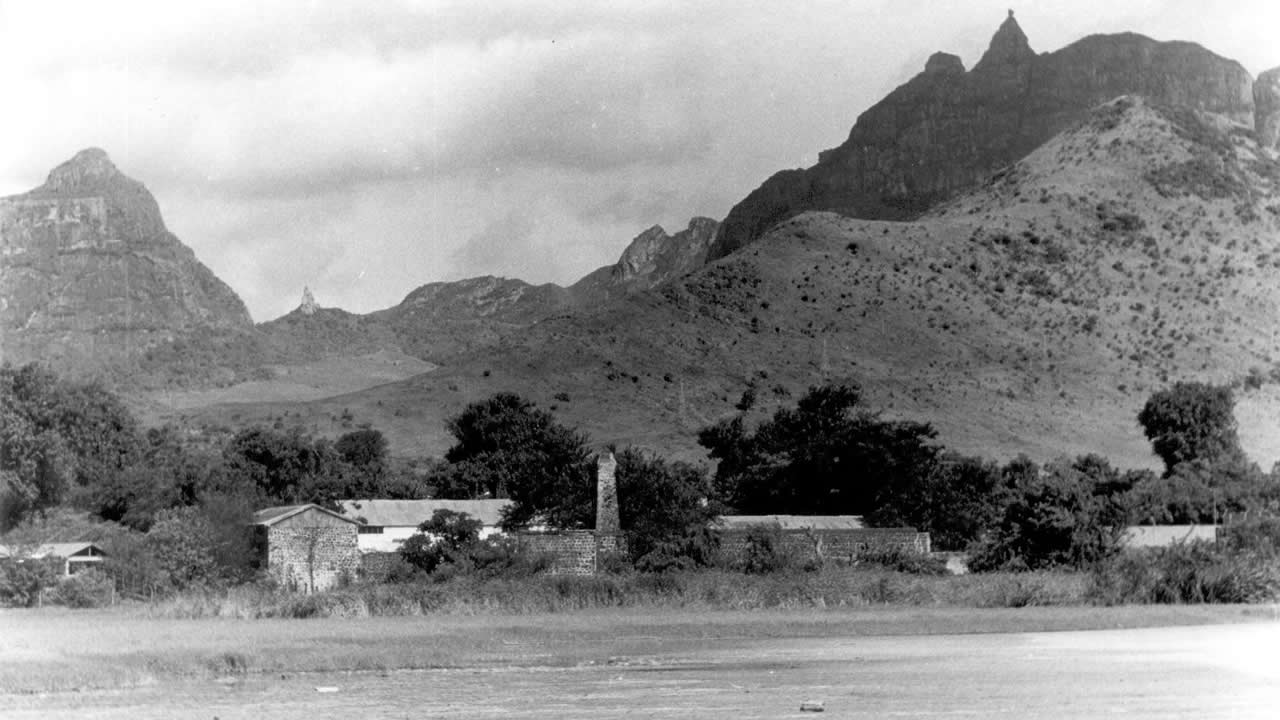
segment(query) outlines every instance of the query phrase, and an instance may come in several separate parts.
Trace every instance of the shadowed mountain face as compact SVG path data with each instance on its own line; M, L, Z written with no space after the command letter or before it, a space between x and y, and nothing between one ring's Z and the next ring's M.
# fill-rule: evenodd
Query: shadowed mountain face
M197 330L248 331L253 325L240 298L196 259L193 253L165 228L157 203L144 186L120 173L101 149L87 149L53 170L44 184L28 193L0 199L0 355L17 363L37 359L74 371L137 355L180 334Z
M734 207L723 222L708 257L716 260L755 240L776 223L807 210L831 210L859 218L900 220L916 217L939 202L982 181L994 171L1017 160L1087 115L1092 107L1124 94L1142 95L1155 101L1215 112L1250 125L1255 122L1252 78L1240 65L1187 42L1158 42L1136 34L1090 36L1053 53L1036 55L1011 13L992 39L989 49L971 71L966 72L958 56L936 53L922 72L861 115L843 145L821 153L818 164L807 169L778 172Z

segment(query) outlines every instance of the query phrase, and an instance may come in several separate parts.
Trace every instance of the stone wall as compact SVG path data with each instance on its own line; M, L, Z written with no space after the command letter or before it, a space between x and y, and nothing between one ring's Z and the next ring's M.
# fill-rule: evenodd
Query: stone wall
M620 534L599 534L589 530L548 533L522 533L518 535L519 549L526 554L547 556L551 564L546 573L557 575L593 575L599 567L601 558L610 554L625 553L626 549L625 537Z
M285 588L307 592L321 591L335 587L343 580L354 580L362 561L357 548L356 525L345 523L341 525L309 527L275 526L268 529L268 571Z
M764 527L763 530L773 538L776 550L804 563L820 559L825 562L851 562L868 553L895 552L924 555L931 552L930 535L910 528L876 528L829 530L786 530ZM718 531L722 559L731 564L743 560L748 544L749 528Z

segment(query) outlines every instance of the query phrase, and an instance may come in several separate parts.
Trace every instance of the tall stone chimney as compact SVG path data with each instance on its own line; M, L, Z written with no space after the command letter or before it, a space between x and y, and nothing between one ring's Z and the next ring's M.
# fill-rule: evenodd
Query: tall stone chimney
M620 533L620 520L616 481L616 474L617 462L612 453L607 451L597 457L597 501L595 531L597 535L611 535Z

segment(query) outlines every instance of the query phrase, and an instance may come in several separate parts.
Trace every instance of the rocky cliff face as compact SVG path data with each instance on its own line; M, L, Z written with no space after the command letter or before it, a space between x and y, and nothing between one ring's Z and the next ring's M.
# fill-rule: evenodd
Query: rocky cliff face
M1261 145L1272 150L1280 150L1280 66L1260 74L1254 85L1255 119L1255 128Z
M193 252L167 231L155 199L142 184L121 174L102 149L86 149L53 170L43 185L27 193L0 199L0 357L17 362L38 359L81 370L92 370L139 353L180 333L205 330L248 330L253 326L242 300L195 258Z
M655 225L635 237L614 265L602 267L586 276L569 288L580 305L591 305L650 288L690 272L704 264L719 225L715 220L695 216L684 230L670 236L661 226Z
M1082 120L1092 107L1123 94L1141 95L1160 102L1220 113L1251 126L1254 121L1253 79L1240 65L1187 42L1158 42L1136 34L1093 35L1055 52L1036 55L1011 13L993 37L989 49L971 71L966 72L959 58L941 52L931 57L924 70L860 116L843 145L820 154L819 163L809 169L778 172L732 209L723 222L708 258L717 259L761 236L771 226L804 210L826 209L866 219L907 219L981 181L994 171L1021 158L1059 132Z

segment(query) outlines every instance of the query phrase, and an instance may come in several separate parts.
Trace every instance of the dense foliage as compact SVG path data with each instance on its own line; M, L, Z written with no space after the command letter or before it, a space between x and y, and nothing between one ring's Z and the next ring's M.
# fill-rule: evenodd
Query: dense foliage
M700 430L698 440L719 463L715 477L716 492L726 505L741 514L791 513L796 514L871 514L886 498L928 474L936 462L938 448L931 443L937 433L928 424L882 420L878 415L860 407L861 393L857 386L829 385L811 388L793 408L783 408L753 430L747 428L741 415Z
M1167 389L1155 392L1148 400L1139 414L1138 419L1157 456L1165 463L1165 475L1171 475L1177 466L1185 461L1200 460L1212 462L1242 458L1243 453L1239 445L1234 414L1234 399L1231 387L1189 382L1180 382Z

